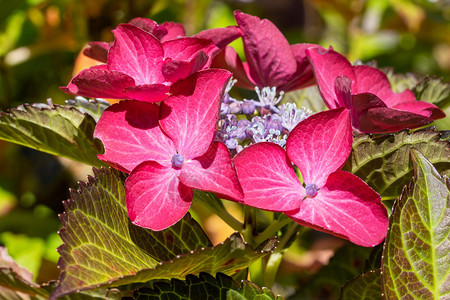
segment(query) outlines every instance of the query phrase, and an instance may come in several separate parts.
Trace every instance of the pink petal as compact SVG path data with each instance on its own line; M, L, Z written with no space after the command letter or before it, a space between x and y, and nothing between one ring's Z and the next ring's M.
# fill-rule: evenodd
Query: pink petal
M130 219L135 225L157 231L165 229L171 226L180 220L187 213L192 201L192 190L181 183L177 177L179 172L170 167L164 167L153 161L149 161L141 164L132 171L125 183L125 188L127 204L127 211Z
M192 74L203 69L208 62L209 58L203 51L199 51L196 56L189 61L171 60L170 58L166 59L162 68L162 72L164 77L167 82L175 82L182 79L186 78Z
M350 154L352 146L352 131L350 115L348 110L343 108L340 108L317 113L311 116L298 124L292 131L288 137L286 147L288 156L291 160L300 170L304 180L305 184L316 184L320 189L325 183L329 174L341 168Z
M432 122L433 119L414 113L402 110L384 107L373 107L375 108L370 108L364 112L359 116L359 131L367 133L386 133L393 132L405 129L411 129L423 126Z
M206 39L202 39L193 37L186 37L184 38L180 38L173 40L167 41L162 44L164 51L164 57L169 58L174 61L176 60L181 61L191 61L197 56L200 51L206 54L208 58L216 54L219 50L212 41ZM209 67L211 61L210 62L204 67Z
M383 108L387 107L386 104L375 95L370 93L362 93L360 94L356 94L351 97L351 101L352 111L351 109L352 117L352 123L353 127L359 130L361 126L360 123L361 115L371 108L377 108L375 107ZM362 119L363 122L366 122L367 120Z
M303 225L308 226L347 239L356 244L367 247L372 247L380 243L385 238L389 223L386 209L380 200L380 196L364 182L353 174L342 171L331 173L325 185L318 193L315 197L303 200L298 211L294 213L285 213L295 221Z
M367 66L354 66L353 69L355 73L357 81L357 90L353 90L353 93L371 93L375 95L382 100L386 99L391 96L393 92L391 88L390 83L386 75L381 71L375 68Z
M231 75L228 71L216 69L208 69L194 74L187 78L179 81L172 86L170 92L171 96L161 103L160 122L162 128L167 135L172 139L179 154L183 155L187 159L192 159L202 155L207 151L214 139L217 124L220 105L226 85Z
M145 85L132 86L124 89L124 93L126 93L128 99L133 99L153 103L162 101L169 96L170 87L163 84L149 84Z
M115 166L120 166L120 169L129 172L142 162L150 160L154 160L165 166L171 166L171 161L172 155L176 153L173 143L161 130L158 123L159 111L159 107L155 104L139 101L123 101L107 108L100 118L95 128L94 137L99 138L103 143L105 149L105 153L99 156L100 159Z
M137 17L139 18L135 18L128 22L130 24L138 27L149 33L150 33L154 36L159 40L161 40L164 36L168 34L168 31L164 26L158 25L158 23L150 19Z
M235 200L241 200L243 196L242 188L241 188L234 168L231 163L231 156L227 147L222 142L214 142L205 154L192 160L184 161L179 178L182 183L194 189L218 193L222 195L226 195Z
M296 176L292 165L283 149L274 143L263 142L249 146L235 156L233 160L240 183L244 192L244 204L262 209L274 211L289 211L298 208L305 195L305 191L299 180Z
M306 48L306 53L312 65L318 86L325 103L330 109L345 106L335 93L335 81L338 76L347 76L352 82L351 91L356 91L356 77L353 68L348 60L343 56L337 52L331 49L324 52L322 48Z
M433 104L428 102L422 101L412 101L410 102L403 102L392 107L393 108L407 111L421 115L425 117L428 117L434 120L438 119L443 118L446 116L444 112L439 108Z
M184 27L183 25L179 23L169 22L165 22L160 25L160 26L166 28L168 33L161 39L161 43L169 40L175 39L186 36Z
M110 47L110 44L105 42L97 42L93 41L95 42L90 42L88 43L89 47L84 49L83 54L88 57L92 58L101 62L106 63L107 61L107 57L108 51Z
M236 86L248 89L253 90L255 85L248 76L249 71L248 70L248 65L246 69L243 64L236 51L232 47L228 46L214 57L211 67L225 69L231 71L233 74L233 78L237 80Z
M243 33L242 37L244 45L245 55L250 68L251 77L260 88L265 87L279 87L286 83L286 79L296 72L297 64L288 42L284 36L273 23L266 19L261 20L260 18L237 11L234 13L238 25Z
M160 43L153 35L135 26L128 24L121 24L114 30L115 40L109 51L108 58L108 69L119 71L134 78L136 85L142 85L154 83L163 83L164 79L161 72L161 68L163 63L163 57L164 53Z
M212 40L216 46L220 49L224 49L227 45L238 38L242 36L242 31L238 27L234 26L229 26L225 28L216 28L204 30L195 35L195 37Z
M116 71L105 70L103 65L90 68L82 71L72 79L70 83L66 87L61 89L66 93L78 95L86 97L99 98L127 99L128 98L127 94L123 91L124 89L134 85L134 79L127 75Z
M400 93L393 93L388 97L385 99L383 99L383 103L384 101L388 107L393 107L398 105L404 102L410 102L417 101L415 96L413 92L411 90L407 89Z
M313 47L321 47L314 44L296 44L290 46L295 59L297 62L297 68L295 73L291 77L287 83L279 87L281 91L282 90L286 92L310 86L316 83L313 72L312 67L306 55L306 49Z

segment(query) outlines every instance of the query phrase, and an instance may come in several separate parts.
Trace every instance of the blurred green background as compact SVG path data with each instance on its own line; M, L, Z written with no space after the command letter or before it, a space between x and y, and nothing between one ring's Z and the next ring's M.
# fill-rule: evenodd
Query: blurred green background
M234 0L224 1L202 0L113 0L0 0L0 107L2 111L26 103L45 102L48 97L55 103L62 104L71 97L60 91L59 87L67 84L71 78L75 60L81 49L91 40L112 41L111 31L120 23L126 22L135 17L148 17L158 22L171 21L183 23L189 36L205 28L222 27L235 24L233 11L237 9L250 14L269 19L277 25L291 43L307 42L320 44L326 47L330 45L353 61L360 59L364 61L376 60L380 67L392 66L397 73L413 72L422 75L431 74L449 80L450 60L450 2L435 0L303 0ZM0 244L4 244L15 259L35 274L38 283L57 278L59 271L55 268L58 256L55 250L60 243L57 231L60 225L57 215L63 211L62 201L69 197L69 188L77 188L76 180L85 180L89 168L28 149L0 141Z

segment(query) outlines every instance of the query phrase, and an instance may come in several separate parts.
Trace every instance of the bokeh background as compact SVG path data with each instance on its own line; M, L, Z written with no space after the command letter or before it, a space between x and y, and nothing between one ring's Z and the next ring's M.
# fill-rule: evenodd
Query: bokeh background
M148 17L158 22L171 21L183 23L189 36L203 29L235 25L233 11L237 9L247 13L270 19L284 33L291 44L303 42L316 43L326 47L330 45L353 61L359 59L365 62L375 60L379 67L393 67L396 73L412 72L421 75L429 74L450 80L450 2L446 0L230 0L127 0L0 0L0 111L26 103L44 102L50 97L54 103L61 104L72 97L60 91L59 87L67 84L74 73L87 66L85 61L78 56L82 48L91 40L111 41L113 37L111 32L118 24L126 22L135 17ZM0 244L6 245L11 256L35 274L35 281L42 282L57 278L59 271L56 267L58 255L55 249L61 244L56 231L61 227L57 215L63 211L62 201L69 198L69 188L77 188L76 180L84 180L90 171L88 167L15 145L0 141ZM341 242L319 239L316 244L305 246L306 252L297 251L292 257L292 263L284 266L290 275L280 279L288 285L296 285L302 280L301 273L310 274L318 271ZM217 220L208 220L212 238L218 241L229 232L219 234L222 227ZM234 45L242 55L242 45L235 41Z

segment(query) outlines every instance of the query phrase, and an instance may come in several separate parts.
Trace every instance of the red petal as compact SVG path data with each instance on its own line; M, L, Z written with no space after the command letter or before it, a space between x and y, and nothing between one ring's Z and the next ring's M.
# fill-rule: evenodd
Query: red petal
M382 100L386 99L391 96L393 92L391 88L390 83L386 75L381 71L375 68L367 66L354 66L353 69L355 73L357 80L357 90L353 90L353 94L360 93L371 93L375 95Z
M296 72L297 64L289 44L284 36L273 23L266 19L261 20L260 18L237 11L234 13L238 25L243 33L242 37L244 45L245 55L250 68L251 77L260 88L267 87L278 87L284 85L291 76Z
M200 51L206 54L208 58L217 53L219 50L212 41L205 39L190 37L186 37L184 38L180 38L173 40L167 41L162 44L164 51L164 57L169 58L174 61L186 61L188 62L192 60L197 56ZM209 60L209 64L204 66L209 68L210 62Z
M238 38L242 36L242 31L238 27L234 26L229 26L225 28L216 28L204 30L195 35L195 37L212 40L216 46L220 49L224 49L227 45Z
M222 195L226 195L236 200L241 200L243 196L242 188L241 188L234 168L231 163L231 157L227 147L222 142L214 142L209 150L203 155L192 160L185 161L182 168L179 178L185 185L195 189L200 190L218 193Z
M393 107L398 105L404 102L410 102L417 101L415 96L413 92L412 91L407 89L400 93L393 93L388 97L385 99L383 99L383 103L384 101L388 107Z
M160 25L160 26L166 28L168 33L161 39L161 43L169 40L176 39L181 37L185 37L185 30L183 25L179 23L169 22L165 22Z
M180 220L187 213L192 201L192 190L181 183L177 177L179 172L170 167L164 167L155 162L151 161L142 163L132 171L125 183L125 188L128 214L133 224L156 231L165 229L171 226Z
M125 74L115 71L104 70L104 65L101 66L91 67L90 69L84 70L73 78L66 88L62 88L64 92L86 97L99 98L127 99L129 98L123 90L135 84L133 78Z
M158 23L150 19L137 17L133 19L128 22L130 24L138 27L142 29L147 32L151 33L154 36L159 40L161 40L164 36L168 34L168 31L164 26L158 25Z
M106 109L99 120L95 129L94 136L102 141L106 152L98 157L103 160L116 166L120 166L120 169L129 172L142 162L150 160L156 161L163 165L170 166L172 156L176 151L172 142L161 130L158 123L159 109L158 105L140 101L124 101L113 105Z
M97 42L93 41L95 42L90 42L88 43L89 47L84 49L83 54L88 57L92 58L101 62L106 63L107 61L107 57L108 51L110 47L110 44L105 42Z
M218 118L220 101L221 101L225 87L231 75L228 71L216 69L210 69L195 73L189 77L176 83L172 86L170 91L172 95L161 104L160 121L161 126L165 133L172 139L179 153L187 159L192 159L202 155L207 151L214 139Z
M444 112L439 108L433 104L428 102L422 101L413 101L409 102L403 102L397 105L392 107L396 109L403 110L418 114L423 116L428 117L434 120L438 119L443 118L446 116Z
M159 102L167 98L169 94L170 87L163 84L149 84L147 85L132 86L124 89L124 93L127 95L126 99L133 99L148 102L154 103L155 102Z
M240 183L244 192L244 197L243 202L248 205L267 210L284 212L298 208L305 195L305 191L302 185L296 176L292 165L287 156L285 151L279 146L275 144L266 142L262 142L249 146L235 156L233 160Z
M350 115L348 110L343 108L340 108L317 113L311 116L298 124L292 131L288 137L286 147L288 156L291 160L300 170L304 180L305 184L316 184L320 189L325 183L329 174L341 168L350 154L352 146L352 131Z
M315 197L303 200L298 211L294 213L287 213L293 220L299 223L349 240L356 244L367 247L372 247L378 244L385 238L389 223L386 209L380 200L380 196L364 182L353 174L342 171L338 171L330 174L325 185L318 193Z
M108 69L119 71L134 78L136 85L142 85L154 83L163 83L164 79L161 72L161 68L163 63L163 50L159 41L151 34L135 26L128 24L121 24L114 30L115 40L109 51L108 58Z
M316 83L313 72L312 67L306 55L305 49L313 47L321 47L314 44L308 44L299 44L291 45L291 49L294 56L297 62L297 67L296 71L285 85L280 86L280 90L282 90L286 92L310 86Z
M359 117L359 129L361 132L372 133L386 133L393 132L405 129L410 129L420 127L430 123L433 121L431 118L407 111L384 107L374 107L376 108L371 108L364 112Z
M166 60L162 68L163 75L166 81L171 82L175 82L182 79L186 78L192 74L198 71L203 69L208 62L208 57L205 53L201 51L190 61L185 61L166 59Z
M312 64L319 90L323 98L326 105L331 109L346 106L335 94L335 81L338 76L347 76L352 82L351 90L356 92L356 77L350 62L343 56L337 52L331 49L324 52L322 48L306 48L306 53Z

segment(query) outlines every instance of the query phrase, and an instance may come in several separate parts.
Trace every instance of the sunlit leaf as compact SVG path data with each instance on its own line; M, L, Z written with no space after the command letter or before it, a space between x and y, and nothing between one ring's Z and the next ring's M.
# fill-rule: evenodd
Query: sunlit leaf
M363 274L348 282L343 287L341 291L341 295L340 300L354 300L358 299L373 300L379 300L381 297L381 269L377 269L379 270L370 271L367 273Z
M83 113L86 113L92 116L95 120L97 122L100 117L105 109L111 105L108 101L99 98L97 99L87 99L83 97L77 95L74 99L66 100L66 105L74 107Z
M441 176L433 166L420 151L412 148L411 153L415 169L415 175L409 187L405 188L401 196L397 201L390 221L391 225L386 238L385 247L383 255L382 278L383 291L385 299L446 299L450 297L450 254L449 250L450 244L450 207L449 190L450 184L447 176Z
M216 278L206 273L201 273L198 277L191 275L186 276L186 280L182 281L177 279L172 279L170 283L164 282L154 282L152 287L144 287L137 289L134 293L135 299L142 300L156 300L169 299L178 300L201 299L211 299L262 300L266 300L281 299L270 291L266 288L261 288L251 282L245 281L239 283L226 275L221 273L217 273Z
M94 169L95 177L90 177L88 183L80 183L80 189L72 192L71 199L64 203L66 211L60 217L63 225L60 234L64 244L58 249L61 255L59 265L62 271L60 278L60 283L51 296L55 298L79 290L85 290L108 284L127 275L133 275L140 270L152 268L159 266L159 261L171 259L180 254L188 253L195 249L212 245L198 224L191 218L189 214L173 227L163 231L155 232L133 225L129 219L126 210L124 185L124 176L117 171L101 170Z
M413 89L413 91L417 99L433 103L439 107L443 108L449 105L450 101L450 83L441 82L443 81L437 78L427 77L417 84Z
M408 184L413 174L413 166L409 154L409 150L412 146L420 150L433 163L437 170L445 174L450 175L450 153L449 142L440 140L440 133L433 130L423 130L410 133L403 131L393 134L374 137L367 135L359 135L354 138L352 152L343 169L351 172L362 179L367 183L384 198L394 198L399 196L403 187Z
M73 108L68 108L57 105L47 105L25 105L21 106L16 109L10 109L8 113L0 112L0 139L32 148L41 151L56 155L63 156L88 164L96 166L100 166L105 165L96 157L102 150L101 142L93 139L93 133L95 125L95 121L91 116L84 114Z

